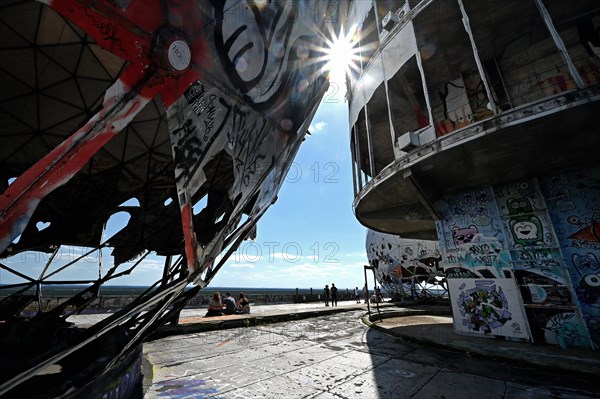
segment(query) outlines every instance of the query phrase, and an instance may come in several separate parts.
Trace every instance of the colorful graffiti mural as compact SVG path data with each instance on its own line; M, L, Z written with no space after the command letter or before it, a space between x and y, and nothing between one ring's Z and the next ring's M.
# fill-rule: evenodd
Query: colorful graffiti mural
M529 335L526 322L520 311L520 305L516 294L517 288L513 281L509 279L449 279L448 282L451 293L451 302L455 319L454 327L456 331L471 334L494 335L511 337L521 339L529 339Z
M510 256L506 249L506 243L501 222L495 205L493 192L489 187L477 191L469 192L446 198L436 203L436 207L442 210L443 219L436 224L443 259L442 264L449 278L506 278L506 273L510 273Z
M600 349L600 196L600 168L573 171L565 174L546 177L540 180L541 191L547 199L548 210L552 219L562 255L564 259L565 266L571 281L583 320L594 346Z
M175 379L158 384L157 392L157 397L162 398L162 397L171 398L188 398L192 397L197 398L219 398L219 396L213 396L218 395L219 391L217 388L207 386L207 382L203 379L193 380L189 378Z
M506 329L494 334L515 338L524 338L523 330L529 331L534 342L567 346L597 347L599 330L598 305L600 298L598 293L600 265L594 252L596 240L593 229L600 216L597 171L588 170L540 179L528 179L447 197L435 204L443 217L437 224L443 266L448 278L451 299L464 304L458 314L463 315L455 320L455 329L463 332L465 325L477 326L476 330L481 330L481 321L469 323L465 321L466 306L472 306L472 296L477 289L459 282L479 279L504 284L513 284L516 290L503 290L502 298L512 304L511 318L517 317L526 322L520 324L519 333ZM486 212L473 213L474 204Z

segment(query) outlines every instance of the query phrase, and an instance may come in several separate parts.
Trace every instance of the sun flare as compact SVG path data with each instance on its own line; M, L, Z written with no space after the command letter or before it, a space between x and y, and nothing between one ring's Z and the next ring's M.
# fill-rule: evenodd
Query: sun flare
M344 81L346 74L354 67L356 67L356 62L358 59L358 50L356 41L353 40L354 35L353 33L354 29L350 29L347 34L344 34L344 30L342 28L342 32L327 43L328 47L326 53L327 63L326 68L330 73L330 80L335 81Z

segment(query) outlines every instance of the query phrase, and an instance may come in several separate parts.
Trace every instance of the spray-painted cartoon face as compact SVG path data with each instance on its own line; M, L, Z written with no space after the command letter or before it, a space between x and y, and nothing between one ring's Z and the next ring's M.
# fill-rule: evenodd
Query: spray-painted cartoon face
M534 215L528 217L511 219L510 224L511 230L515 243L519 245L532 245L543 242L543 229L540 220Z
M477 227L472 225L467 228L463 228L455 227L452 230L452 235L455 245L462 245L468 243L470 243L478 232Z
M600 269L600 262L594 253L588 253L584 255L573 254L572 259L573 263L577 268L580 271L596 270Z
M537 236L537 226L533 222L529 221L524 221L522 222L518 222L514 225L513 229L515 234L517 238L524 240L533 239L531 238Z

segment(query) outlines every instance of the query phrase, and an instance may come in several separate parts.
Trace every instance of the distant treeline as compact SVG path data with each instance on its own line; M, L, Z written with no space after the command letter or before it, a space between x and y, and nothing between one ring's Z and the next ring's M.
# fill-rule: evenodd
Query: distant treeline
M202 307L207 305L214 292L219 292L223 295L228 292L235 297L240 293L244 293L253 304L274 303L293 303L314 302L322 300L322 289L259 288L225 287L206 287L187 303L187 307ZM116 286L101 286L99 298L91 303L88 309L97 311L111 309L118 309L125 306L149 288L142 286ZM42 289L42 310L50 309L65 301L87 287L80 285L44 285ZM338 294L339 300L352 299L353 290L347 289L340 289ZM19 290L12 288L3 289L0 285L0 298L8 296ZM36 294L33 288L23 294L30 295ZM37 303L32 303L29 310L37 309Z
M322 294L323 288L268 288L221 287L212 287L208 286L201 290L200 294L219 292L222 294L228 292L235 296L241 293L248 295L295 295L297 290L299 294L305 295L310 294ZM103 285L100 290L100 295L113 296L124 296L139 295L148 289L148 286L108 285ZM76 285L72 284L66 285L51 284L47 285L42 285L42 295L63 297L74 295L88 287L85 285ZM9 288L3 289L0 283L0 297L4 297L16 292L20 289L18 288ZM35 288L31 288L24 293L32 296L35 292ZM347 289L339 289L339 293L345 293ZM348 292L353 292L353 289L348 289Z

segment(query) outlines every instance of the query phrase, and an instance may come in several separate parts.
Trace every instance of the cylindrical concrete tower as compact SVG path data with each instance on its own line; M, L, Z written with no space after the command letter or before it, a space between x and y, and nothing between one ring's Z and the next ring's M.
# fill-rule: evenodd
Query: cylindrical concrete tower
M354 2L348 19L357 26L361 58L348 78L349 94L349 116L355 190L354 211L359 221L369 228L405 238L438 240L453 309L455 331L466 334L598 349L600 345L600 133L595 117L600 114L600 11L595 0L571 2L548 0L495 2L454 0L392 1Z

